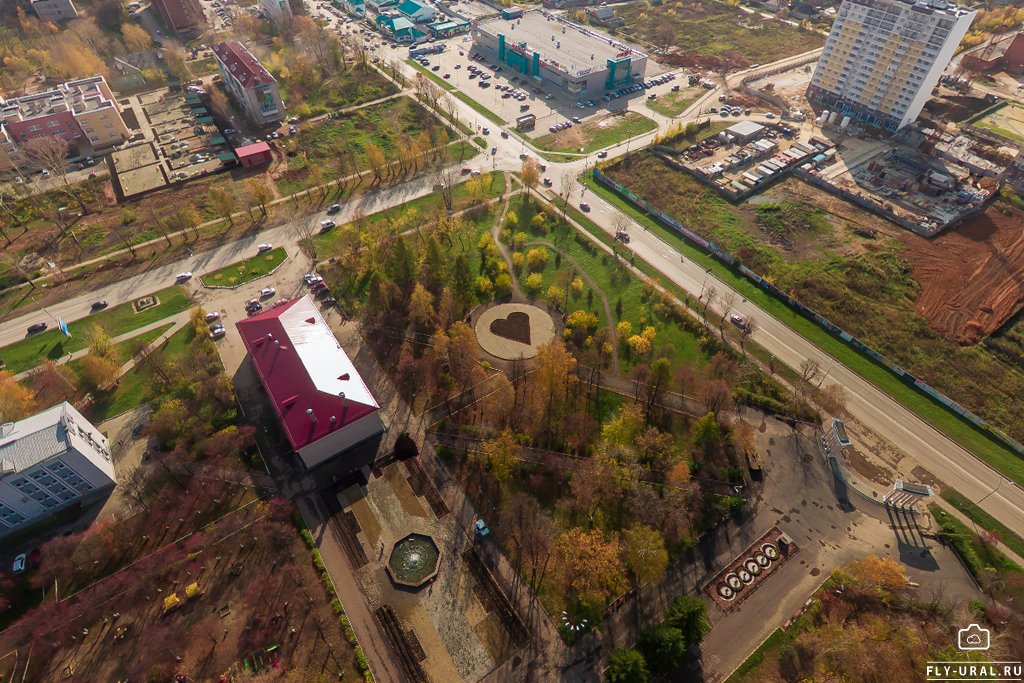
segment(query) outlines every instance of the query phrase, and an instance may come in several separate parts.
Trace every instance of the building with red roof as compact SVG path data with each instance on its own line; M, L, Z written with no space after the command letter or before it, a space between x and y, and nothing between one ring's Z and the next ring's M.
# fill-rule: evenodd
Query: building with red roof
M285 118L285 108L281 98L276 80L247 49L244 45L237 41L227 41L218 44L212 49L225 87L248 118L258 126L281 121Z
M169 28L175 32L193 32L204 27L206 23L206 17L198 0L152 0L152 4L160 14Z
M324 319L314 301L307 295L235 323L254 369L278 418L289 444L308 471L332 462L338 470L351 471L371 463L376 449L363 449L358 454L352 451L381 435L385 429L379 414L379 405Z
M250 167L270 162L272 158L271 148L266 141L261 141L256 143L236 148L234 153L237 155L240 165L244 167Z

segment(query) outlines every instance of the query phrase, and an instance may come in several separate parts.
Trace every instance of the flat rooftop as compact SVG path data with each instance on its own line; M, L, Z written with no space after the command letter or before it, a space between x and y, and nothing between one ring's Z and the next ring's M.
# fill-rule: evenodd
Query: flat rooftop
M527 53L538 52L542 60L556 66L565 72L576 75L593 68L606 68L608 59L614 59L628 50L639 56L645 56L640 51L572 23L559 21L541 11L527 11L520 18L508 20L498 17L480 22L476 29L495 36L503 33L507 45L521 45L525 42Z

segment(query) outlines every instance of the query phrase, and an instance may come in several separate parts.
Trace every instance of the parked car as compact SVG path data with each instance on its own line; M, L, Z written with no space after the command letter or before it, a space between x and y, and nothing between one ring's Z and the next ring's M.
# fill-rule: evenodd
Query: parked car
M274 303L272 307L279 307L287 304L290 301L287 299L280 299Z
M12 566L12 575L20 575L25 571L27 562L27 558L25 553L20 553L15 559Z
M220 312L216 311L213 311L206 314L205 318L206 322L211 323L219 319L221 316Z
M263 243L259 244L257 248L259 253L262 253L273 249L273 245L269 243Z
M580 205L580 209L584 212L588 212L592 209L591 208L589 204L585 202L581 202Z
M341 206L338 202L329 206L326 212L329 215L333 215L339 213L341 210Z
M598 158L603 159L607 158L607 156L608 156L606 151L599 151L597 155Z
M322 282L323 278L316 274L310 273L303 276L304 282L308 285L312 285L318 282Z
M730 317L730 322L736 326L741 329L746 329L746 321L744 317L738 314L732 314Z
M551 178L546 177L544 178L543 179L543 185L546 187L552 187L553 182Z
M260 290L260 299L266 299L271 297L276 293L276 289L273 287L267 287Z
M184 282L190 280L193 276L193 272L183 272L178 274L175 278L176 282Z
M28 334L35 334L43 331L47 329L48 325L46 322L40 322L29 326L27 329Z
M102 300L92 303L90 307L92 311L97 311L105 309L108 305L108 302L105 300Z
M320 221L320 233L326 232L336 227L335 221L329 219L325 219Z
M209 335L211 339L216 340L221 338L225 336L226 330L223 325L217 325L212 327Z

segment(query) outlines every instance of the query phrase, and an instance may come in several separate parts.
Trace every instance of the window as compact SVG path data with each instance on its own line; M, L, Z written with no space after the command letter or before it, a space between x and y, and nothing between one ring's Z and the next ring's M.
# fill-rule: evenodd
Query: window
M52 120L47 123L48 127L53 128L58 127L60 122L57 120Z
M32 132L38 131L42 129L42 126L41 126L37 124L34 124L29 126L29 131Z

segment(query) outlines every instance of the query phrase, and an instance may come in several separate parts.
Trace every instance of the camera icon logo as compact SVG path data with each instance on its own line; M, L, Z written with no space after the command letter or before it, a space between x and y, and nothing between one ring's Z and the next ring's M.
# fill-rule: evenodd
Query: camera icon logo
M958 631L958 648L962 651L979 651L988 650L990 646L990 633L988 629L980 627L978 624L971 623L969 626Z

